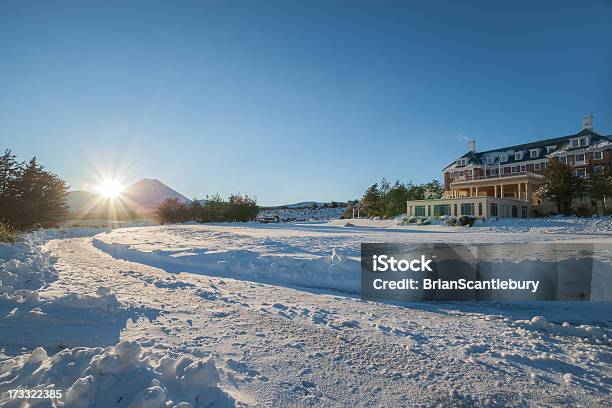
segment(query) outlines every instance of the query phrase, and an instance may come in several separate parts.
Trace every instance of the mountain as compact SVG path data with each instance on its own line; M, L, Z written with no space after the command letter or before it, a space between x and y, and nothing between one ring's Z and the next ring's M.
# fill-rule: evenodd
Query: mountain
M98 198L98 195L92 193L87 191L79 190L74 191L70 191L67 200L68 207L70 212L74 213L78 213L86 211Z
M112 217L118 219L126 219L133 218L138 215L150 215L166 198L176 198L185 203L190 202L186 197L166 185L160 181L155 179L142 179L126 187L119 198L114 200L105 199L96 194L82 190L70 191L67 201L69 207L69 211L78 217L95 219Z
M149 179L145 178L130 185L125 188L122 194L123 198L132 209L138 213L145 212L151 212L157 208L165 199L174 198L186 203L191 201L186 197L156 179Z

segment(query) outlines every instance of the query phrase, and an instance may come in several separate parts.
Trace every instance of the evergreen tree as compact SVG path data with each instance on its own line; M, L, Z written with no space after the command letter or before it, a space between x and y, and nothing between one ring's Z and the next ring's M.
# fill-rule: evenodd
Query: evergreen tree
M368 217L373 217L379 215L380 211L380 194L377 182L367 189L364 195L361 200L360 204L361 208L365 211Z
M0 222L5 222L12 225L17 218L16 210L17 206L16 200L17 196L17 184L21 175L22 165L16 161L16 157L8 148L0 158Z
M406 203L409 199L409 193L408 188L404 184L397 180L386 196L385 214L384 214L387 218L396 216L402 214L406 211Z
M425 199L437 199L441 198L443 193L444 189L443 185L437 180L432 180L432 181L423 185L424 192L423 193Z
M554 202L559 213L570 214L572 201L581 191L580 181L573 173L570 167L562 163L556 158L552 158L546 171L543 183L539 190L539 195L545 199Z
M612 179L606 167L596 170L593 165L590 165L588 169L589 177L586 179L585 192L596 204L596 211L598 212L598 201L603 201L603 211L605 211L605 204L606 198L612 194Z

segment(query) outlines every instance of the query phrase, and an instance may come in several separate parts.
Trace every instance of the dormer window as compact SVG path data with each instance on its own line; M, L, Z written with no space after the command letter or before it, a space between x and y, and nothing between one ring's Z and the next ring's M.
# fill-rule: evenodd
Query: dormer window
M530 149L530 158L537 158L539 156L540 150L541 149Z
M547 154L551 152L552 151L553 151L558 147L555 145L551 146L547 146L546 149Z
M507 162L508 158L507 154L504 154L500 156L500 162Z
M523 156L522 152L517 152L515 153L514 154L514 160L516 160L517 161L522 159L522 154Z
M462 158L457 160L457 165L460 166L464 166L468 163L468 159L466 158Z
M486 163L489 164L493 164L494 160L494 157L489 156L488 158L487 156Z
M583 137L579 138L571 139L571 147L573 148L587 146L589 141L587 137Z

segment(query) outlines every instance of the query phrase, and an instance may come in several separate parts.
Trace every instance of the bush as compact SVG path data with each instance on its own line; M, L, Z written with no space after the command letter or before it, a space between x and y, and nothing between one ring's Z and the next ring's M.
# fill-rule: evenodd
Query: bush
M476 220L476 218L471 216L461 216L457 218L457 226L465 226L472 227L474 224Z
M0 242L7 243L15 243L17 239L17 235L16 231L9 225L7 224L0 223Z
M457 217L455 216L449 216L443 220L449 226L456 226L457 224Z
M259 211L255 198L246 195L235 194L231 195L227 201L222 199L219 195L216 194L206 198L204 205L195 200L188 205L181 202L177 199L167 199L157 208L156 213L158 219L160 223L177 223L189 221L204 222L226 222L249 221L255 219Z
M595 212L594 211L592 207L585 206L581 206L576 209L575 215L579 217L584 218L588 218L592 217Z
M420 225L429 225L431 224L431 220L427 217L417 217L417 224Z

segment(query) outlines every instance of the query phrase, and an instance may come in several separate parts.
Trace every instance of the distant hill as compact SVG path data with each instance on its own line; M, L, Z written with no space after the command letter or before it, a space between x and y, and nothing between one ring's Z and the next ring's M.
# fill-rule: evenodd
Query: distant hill
M133 218L137 216L150 215L166 198L176 198L186 203L191 201L184 196L158 180L154 179L143 179L127 186L122 193L120 198L115 200L104 199L97 194L81 190L73 191L69 192L68 200L69 211L79 218L107 218L126 219Z
M172 198L176 198L183 202L187 203L191 201L186 197L166 185L157 179L149 179L145 178L126 187L122 195L132 209L139 213L142 212L151 212L157 208L165 199Z
M347 203L343 202L327 202L305 201L307 202L302 202L291 204L282 205L276 206L268 206L260 207L263 209L275 210L284 209L307 209L327 207L345 207Z

